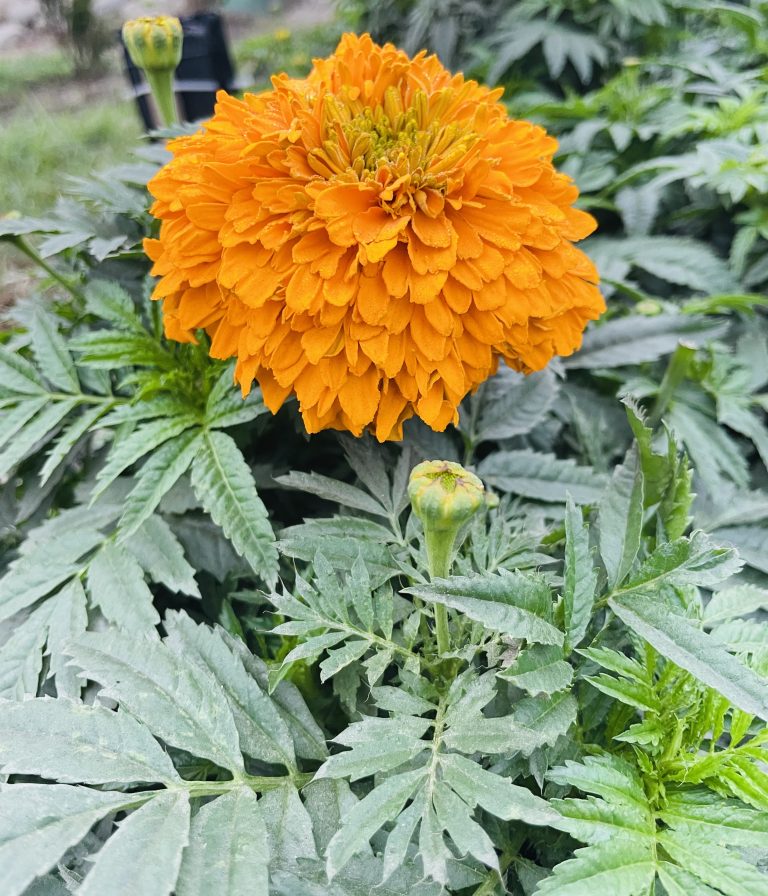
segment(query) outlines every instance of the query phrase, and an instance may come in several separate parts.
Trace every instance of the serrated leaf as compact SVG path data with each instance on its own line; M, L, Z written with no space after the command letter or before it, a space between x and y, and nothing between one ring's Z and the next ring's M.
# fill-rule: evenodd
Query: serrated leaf
M346 483L315 473L305 473L293 471L286 475L275 477L275 481L284 487L298 490L312 494L323 499L345 507L360 510L381 517L388 518L389 512L375 498L360 489Z
M66 783L84 783L93 784L153 782L174 783L180 779L167 755L145 727L126 712L115 712L99 705L87 706L67 700L43 697L16 703L0 702L0 764L5 774L33 775Z
M544 644L563 645L564 634L536 612L541 604L541 598L551 602L549 588L543 581L527 577L520 573L506 573L502 575L474 576L470 577L458 576L404 589L404 591L431 604L440 603L457 610L491 630Z
M334 836L330 842L327 852L327 875L332 879L356 853L366 848L370 837L389 820L398 815L406 802L421 784L426 776L426 770L420 769L391 776L373 790L350 810L343 826Z
M79 700L82 684L74 668L67 663L69 658L64 655L64 646L85 631L88 624L87 598L79 578L75 578L63 588L47 602L52 607L48 628L47 651L49 655L49 672L54 678L57 696Z
M706 626L740 617L749 615L759 610L768 610L768 590L749 584L741 584L715 592L710 600L704 608L703 619Z
M569 493L577 503L585 504L597 503L606 483L606 476L588 467L578 466L573 460L557 458L553 455L540 453L528 450L494 452L479 464L478 473L484 481L502 491L545 502L564 503Z
M588 328L580 350L564 360L564 365L569 369L587 369L621 367L653 361L672 353L682 339L693 344L703 344L722 335L725 329L724 325L711 319L688 315L664 314L653 317L631 315L606 321Z
M669 827L678 828L684 833L703 839L711 837L721 844L740 846L752 845L758 848L768 842L768 813L754 810L735 800L728 800L707 790L688 790L668 793L660 817Z
M164 496L188 469L201 447L202 438L197 429L184 432L155 450L139 471L136 484L125 500L125 505L119 524L122 539L132 535L153 513Z
M257 681L249 675L240 657L234 653L218 632L204 625L198 625L185 613L169 613L166 617L167 643L179 656L199 663L214 676L226 694L238 730L242 752L262 761L284 764L290 771L296 768L292 739L286 726L269 696L263 692Z
M671 612L668 607L649 597L638 593L618 595L610 599L609 604L618 617L632 630L675 664L686 670L703 683L713 688L731 701L734 705L747 712L768 720L768 688L763 680L717 643L716 639L697 628L688 620Z
M558 824L558 814L547 802L534 794L527 788L512 784L508 779L490 772L472 760L458 754L440 755L440 762L443 772L443 778L470 807L478 805L498 818L505 820L517 820L539 826Z
M144 521L138 530L123 542L125 547L135 558L138 563L150 576L152 580L162 584L171 591L178 592L200 598L200 591L194 576L194 569L186 560L183 549L170 527L162 517L154 515Z
M206 510L221 528L237 550L269 585L274 585L277 577L278 557L273 534L265 508L256 491L251 472L232 438L221 432L207 432L203 445L194 460L192 467L192 483L198 497Z
M279 868L295 869L300 861L317 858L317 854L311 819L303 804L296 788L291 784L286 783L275 789L269 790L262 795L259 801L264 822L266 827L271 870Z
M563 658L562 651L556 647L541 645L533 645L521 653L513 663L498 673L499 677L532 694L551 694L564 689L570 685L573 677L573 669Z
M192 819L189 842L184 852L176 889L176 896L268 896L268 855L267 834L260 806L253 791L246 787L240 787L202 806Z
M628 453L623 464L616 467L600 503L599 517L600 537L600 553L608 575L608 585L611 589L624 580L631 570L639 550L643 524L643 477L637 449L634 445Z
M34 396L47 393L47 390L39 373L31 363L18 354L0 344L0 375L4 388L21 395L29 395Z
M54 866L67 849L81 840L95 823L108 814L146 799L129 794L96 791L83 787L49 784L17 784L0 786L0 879L3 883L3 896L23 896L29 883Z
M50 315L37 306L30 321L30 332L32 339L32 346L39 366L48 381L58 388L65 392L75 393L80 391L80 385L73 360L62 337Z
M506 439L529 433L546 415L553 403L558 391L558 384L554 373L550 368L526 376L503 366L496 375L486 383L481 399L482 403L475 436L475 442Z
M236 726L223 690L218 682L209 671L176 655L165 645L153 638L137 636L127 640L123 634L115 629L102 633L86 633L68 646L67 651L85 676L101 683L105 695L117 701L129 712L142 720L153 733L168 743L197 756L206 758L236 773L244 771Z
M687 833L668 830L662 832L658 839L665 852L682 867L707 884L713 886L729 896L752 896L768 894L768 877L733 853L721 847L712 841L698 842Z
M154 607L152 594L144 579L144 570L132 555L119 545L107 541L89 565L87 583L92 602L100 607L103 614L108 621L128 631L151 631L160 621L160 617Z
M128 436L114 442L106 463L97 473L97 484L93 492L93 498L98 497L126 469L145 455L197 424L196 418L189 413L167 418L163 417L139 424Z
M48 633L48 623L52 608L48 604L44 604L19 624L0 648L0 699L21 700L25 695L37 693L42 665L42 653Z
M189 798L186 792L162 793L146 803L118 824L117 830L96 855L94 864L78 890L81 896L102 896L107 892L112 896L132 896L139 893L143 896L170 896L175 887L184 849L189 839Z
M622 593L634 591L643 592L654 592L665 583L677 586L694 585L700 587L711 587L729 579L741 570L742 563L738 555L730 548L716 545L711 538L698 530L689 536L661 544L638 568L620 590Z
M51 439L62 422L78 403L76 398L51 401L43 407L5 447L0 454L0 479L5 478L12 469L29 455L38 444Z
M713 537L736 548L741 558L752 568L768 574L768 528L761 526L755 525L753 526L731 526L718 529L713 533Z
M103 536L95 530L83 528L38 543L12 563L8 571L0 581L0 621L8 618L52 591L79 571L81 566L78 560L103 541Z
M565 516L565 552L563 590L564 622L566 631L566 641L569 648L578 646L585 634L592 616L597 580L597 573L594 567L590 549L588 528L584 522L581 512L575 505L569 494L567 498Z
M45 485L76 444L93 428L98 421L108 411L109 405L106 401L103 405L98 405L83 412L75 419L64 427L61 433L51 447L45 462L40 471L40 479L41 485Z
M629 839L618 844L610 841L575 851L574 858L557 865L552 875L541 882L535 896L608 896L647 896L655 876L656 866L651 843L641 840Z

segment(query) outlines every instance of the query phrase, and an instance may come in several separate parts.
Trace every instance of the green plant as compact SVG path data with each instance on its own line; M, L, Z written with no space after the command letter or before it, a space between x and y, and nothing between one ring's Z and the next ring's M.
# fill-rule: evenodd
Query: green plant
M50 216L1 220L0 239L41 267L44 295L19 304L0 347L0 764L0 866L5 894L262 894L546 896L740 896L768 893L768 427L768 330L760 269L765 212L758 160L763 122L752 7L723 4L698 12L687 4L699 33L688 37L670 5L670 39L688 55L639 59L584 94L556 95L548 75L510 100L562 135L561 153L602 225L588 248L603 275L610 311L586 335L581 351L527 378L504 368L463 403L458 426L439 434L411 421L398 445L303 431L295 405L270 416L256 391L245 402L233 388L231 367L209 358L206 342L180 345L165 340L140 241L152 232L143 185L163 156L145 147L136 164L85 180ZM409 509L409 475L419 461L436 458L471 469L486 486L437 566L422 521L436 515ZM746 164L694 167L723 139L756 153ZM658 33L629 10L627 30L658 47ZM714 20L727 51L702 59ZM579 5L583 12L621 8L613 4Z

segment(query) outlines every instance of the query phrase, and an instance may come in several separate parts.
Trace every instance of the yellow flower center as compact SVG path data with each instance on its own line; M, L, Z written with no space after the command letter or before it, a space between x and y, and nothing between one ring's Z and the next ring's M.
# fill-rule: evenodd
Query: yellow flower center
M385 205L396 208L415 191L430 188L444 193L450 175L478 139L478 135L464 123L445 124L441 116L430 110L428 97L424 91L417 91L406 108L399 90L389 86L380 105L366 106L358 96L326 96L324 106L325 141L311 153L337 174L353 172L360 181L376 180L383 185L391 184L395 191L390 200L382 196Z

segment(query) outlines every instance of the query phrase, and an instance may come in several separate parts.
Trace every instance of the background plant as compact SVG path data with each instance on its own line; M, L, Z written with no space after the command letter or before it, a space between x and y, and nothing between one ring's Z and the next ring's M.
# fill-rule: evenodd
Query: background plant
M768 657L768 525L766 399L768 376L762 184L763 12L759 4L653 5L665 22L642 22L617 3L514 6L527 21L578 28L605 51L583 86L570 60L553 80L541 44L507 71L510 107L561 134L561 157L602 225L587 249L602 271L610 309L576 355L526 379L504 369L464 404L459 427L441 435L411 424L401 445L303 433L293 406L271 418L255 393L244 403L231 386L231 370L207 357L206 346L167 343L151 302L140 241L150 228L143 185L163 155L144 148L133 165L87 180L51 216L3 220L4 238L46 266L39 292L20 305L0 349L0 627L0 765L0 865L8 893L323 893L631 894L768 893L768 780L765 772ZM429 581L422 529L407 503L408 474L418 460L437 457L465 463L501 498L470 521L450 578ZM439 652L433 621L437 604L448 609L450 650ZM499 50L479 37L471 52L480 67Z

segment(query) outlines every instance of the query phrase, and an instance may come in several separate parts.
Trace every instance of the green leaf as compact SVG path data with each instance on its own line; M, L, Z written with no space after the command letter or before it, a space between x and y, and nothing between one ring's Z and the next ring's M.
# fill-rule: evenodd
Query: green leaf
M727 896L766 896L768 892L768 877L756 868L712 841L698 841L691 837L689 833L667 830L658 835L660 844L668 855L686 870L706 883L722 891Z
M597 504L606 482L606 476L588 467L579 466L571 459L558 459L554 455L540 453L529 450L501 451L492 453L479 464L478 473L484 481L502 491L545 502L564 503L569 493L578 504Z
M153 605L153 596L144 579L144 571L134 557L122 547L107 541L89 564L87 583L92 602L100 607L103 614L108 621L128 631L154 631L154 627L160 622L160 617Z
M718 644L716 639L697 628L688 620L671 612L669 607L643 594L625 594L611 598L609 604L618 617L631 629L668 659L689 672L700 681L716 690L741 709L764 719L768 719L768 690L764 681Z
M541 645L533 645L521 653L512 664L498 673L499 677L532 694L551 694L564 689L570 685L573 677L573 669L563 658L561 650L556 647Z
M327 853L327 875L332 879L356 853L367 847L370 837L387 822L398 815L406 802L425 779L427 772L422 768L389 777L350 809L343 826L334 836L330 842Z
M523 821L528 824L540 826L558 824L558 813L544 800L532 793L528 788L515 785L508 780L485 769L476 762L458 754L440 754L440 762L445 782L471 807L478 805L500 819L512 821Z
M127 436L114 442L106 463L99 471L97 478L97 484L93 492L93 500L97 497L123 472L149 452L153 451L166 442L175 438L191 427L196 426L197 422L194 416L190 414L167 418L163 417L140 424Z
M725 327L713 319L679 314L665 314L652 317L632 315L612 319L590 327L586 333L580 350L564 360L565 367L569 369L588 369L622 367L654 361L675 351L681 339L694 344L702 344L723 334Z
M552 875L541 882L535 896L608 896L647 896L655 876L656 866L651 842L626 838L619 843L610 841L575 851L574 858L557 865Z
M318 858L310 817L302 802L296 787L287 783L277 788L269 790L262 795L259 802L262 816L267 830L268 846L270 858L270 870L278 868L295 868L300 860Z
M206 405L205 418L207 426L213 428L225 428L250 422L259 416L267 413L268 409L264 404L260 390L256 388L252 389L248 396L243 397L234 380L234 364L229 364L225 368L209 393Z
M112 896L169 896L174 890L182 858L182 852L188 841L190 808L188 795L184 792L160 793L119 823L116 831L96 855L93 866L78 889L81 896L103 896L106 892Z
M176 783L179 778L168 756L143 725L126 712L116 712L99 705L88 706L61 699L44 697L17 703L0 703L0 764L5 774L33 775L66 783L83 783L96 784L149 782Z
M669 791L660 817L668 825L701 840L710 838L724 845L744 846L751 845L759 848L768 842L768 813L754 810L735 800L728 800L707 790L687 790L676 793Z
M77 404L77 398L53 401L43 407L6 446L0 454L0 479L5 478L12 469L29 455L40 443L51 439L64 419Z
M389 517L389 512L375 498L360 489L343 482L315 473L305 473L293 471L286 475L275 477L275 481L286 488L295 489L315 495L323 499L345 507L360 510L381 517Z
M755 585L741 584L715 592L704 609L703 616L704 623L708 628L713 624L749 615L759 610L768 610L768 589L759 588Z
M768 528L756 525L752 526L732 526L718 529L712 534L718 541L722 541L733 546L738 552L741 558L752 568L768 574Z
M67 697L79 700L82 684L74 668L67 663L69 658L64 655L64 646L85 631L88 624L87 598L79 578L75 578L47 601L46 605L50 604L52 610L49 623L47 648L50 655L50 673L55 680L57 697Z
M440 603L457 610L493 631L544 644L563 645L564 634L540 615L542 603L546 606L551 603L550 587L542 580L525 576L521 573L505 572L499 575L491 575L467 577L458 576L404 589L404 591L432 604Z
M273 534L265 508L256 491L251 472L240 451L231 437L221 432L207 432L203 446L193 461L192 472L192 483L198 497L206 510L221 528L237 550L270 586L277 581L278 557Z
M583 638L591 620L597 581L597 572L594 567L590 549L588 528L584 522L581 511L576 507L569 494L567 498L565 516L565 554L563 592L564 619L568 649L577 646Z
M525 376L505 366L483 386L482 397L473 400L482 402L474 440L477 443L489 440L501 440L527 434L546 416L558 393L558 384L554 373L550 368Z
M119 522L121 539L131 535L151 516L163 497L189 468L202 446L202 437L197 429L186 431L167 442L154 452L138 472L136 484L125 500L124 510Z
M91 281L85 289L86 305L89 312L102 319L127 329L132 330L141 329L141 324L136 312L133 300L126 291L113 281L96 279Z
M15 784L11 786L4 785L0 791L0 879L3 883L3 896L22 896L31 882L54 866L67 849L81 840L95 823L108 814L146 799L128 794L96 791L83 787L49 784Z
M39 367L44 373L46 379L56 387L65 392L76 393L80 391L80 385L74 363L65 342L51 316L38 306L31 317L30 332L32 339L32 345Z
M142 720L153 733L168 743L195 755L209 759L235 773L243 772L243 762L239 747L238 732L226 697L219 683L209 671L176 654L158 640L141 635L127 639L123 633L113 629L103 633L85 633L66 649L85 676L101 683L104 695L115 700L129 712Z
M108 410L109 405L106 401L103 405L97 405L86 410L64 427L60 435L52 445L45 462L40 471L41 486L46 483L75 446L95 425L98 421Z
M0 648L0 699L20 700L27 694L37 694L42 666L42 651L46 642L51 606L45 603L14 629L10 636Z
M189 844L185 850L175 892L180 896L269 896L267 867L269 858L266 829L260 806L253 791L246 787L239 787L201 807L192 819Z
M19 354L0 344L0 380L5 388L14 393L35 396L48 393L42 379L34 366Z
M600 503L599 517L600 539L600 553L608 575L608 587L613 588L625 579L631 570L640 548L643 523L643 477L637 449L635 445L629 450L623 464L616 467Z
M249 675L240 657L234 653L217 632L205 625L197 625L186 613L167 613L165 626L168 636L165 643L181 657L199 664L213 675L226 695L235 720L243 753L263 761L283 764L290 770L295 770L296 766L293 744L289 731L272 700L261 688L255 678Z
M35 544L29 551L18 558L11 564L8 571L0 581L0 621L8 618L52 591L81 570L82 563L80 559L104 540L99 532L86 528L81 528Z
M738 554L731 548L718 546L704 533L697 531L690 536L663 543L644 561L620 590L621 594L633 591L655 593L661 585L711 587L729 579L740 571L742 564Z
M178 592L200 598L200 591L194 576L194 569L185 559L184 550L168 524L161 516L153 515L144 521L138 530L124 541L124 546L136 559L142 568L148 573L152 580L162 584L171 591Z

